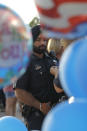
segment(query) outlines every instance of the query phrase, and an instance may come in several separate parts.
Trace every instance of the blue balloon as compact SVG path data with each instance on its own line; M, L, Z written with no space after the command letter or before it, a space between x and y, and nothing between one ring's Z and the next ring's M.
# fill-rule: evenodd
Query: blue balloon
M55 106L55 108L51 111L49 112L44 121L42 126L42 130L40 131L86 131L87 129L87 103L85 102L74 102L70 104L67 102L63 103L60 103L62 104Z
M9 116L4 116L6 117L1 117L0 120L0 131L28 131L26 127L23 122L16 118L17 117Z
M85 39L81 39L74 42L67 48L63 54L61 59L60 62L59 72L59 76L62 86L67 94L67 95L76 97L80 98L84 98L85 96L87 99L87 38L83 38Z

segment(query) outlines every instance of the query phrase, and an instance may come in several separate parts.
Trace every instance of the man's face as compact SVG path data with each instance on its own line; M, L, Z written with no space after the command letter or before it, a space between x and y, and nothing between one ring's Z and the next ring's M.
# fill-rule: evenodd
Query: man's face
M41 54L42 53L45 51L46 51L47 41L47 39L42 36L44 35L40 34L34 43L34 48L35 50L34 51Z

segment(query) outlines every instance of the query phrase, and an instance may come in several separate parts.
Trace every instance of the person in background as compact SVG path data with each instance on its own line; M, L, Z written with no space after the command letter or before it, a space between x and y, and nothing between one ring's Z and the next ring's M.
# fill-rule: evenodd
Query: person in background
M0 112L3 112L5 108L5 96L3 92L3 88L2 90L3 87L0 87Z
M62 93L63 91L63 87L62 89L61 85L58 74L58 68L56 67L51 67L50 71L52 75L53 74L55 77L53 81L55 90L57 91L55 92ZM62 52L60 54L60 59L63 52L68 46L69 45L73 42L73 40L69 40L65 39L61 38L63 39L60 39L60 46L61 44L63 49ZM66 95L66 100L68 98Z
M10 86L5 86L7 87L3 88L4 95L5 93L5 100L6 98L5 102L6 100L5 104L6 102L5 108L5 112L7 116L15 116L16 114L15 115L16 111L16 104L17 100L13 89L13 85L8 85Z
M28 67L24 75L21 76L18 80L15 87L15 93L18 100L28 106L28 109L26 108L24 113L27 120L29 124L28 129L31 130L40 130L41 128L42 123L46 114L48 113L51 108L51 106L59 100L59 94L57 93L56 92L53 85L53 81L54 77L50 72L50 68L55 65L54 59L50 56L47 53L46 48L47 42L45 38L44 37L41 32L40 25L36 25L38 26L34 26L31 31L32 31L33 41L33 53L32 53ZM29 112L28 113L28 114L25 113Z
M69 44L65 41L64 43L64 39L58 40L60 39L50 38L48 42L47 48L48 52L52 52L51 51L55 53L55 55L58 60L58 64L56 66L52 66L50 69L50 73L55 77L53 81L54 85L54 87L55 91L61 95L60 101L63 101L63 97L65 101L66 98L67 100L67 97L62 87L61 86L60 79L59 81L58 73L59 61L63 52L67 46Z
M62 43L61 43L59 39L51 38L48 40L47 49L47 50L50 54L50 52L54 52L56 58L59 60L63 51L64 51L64 47Z

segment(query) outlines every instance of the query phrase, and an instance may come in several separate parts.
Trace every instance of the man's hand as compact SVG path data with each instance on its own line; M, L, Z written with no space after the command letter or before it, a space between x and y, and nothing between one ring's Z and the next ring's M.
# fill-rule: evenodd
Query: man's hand
M50 73L56 77L58 74L58 67L56 66L52 66L50 69Z
M47 114L51 108L49 104L50 103L41 103L41 107L40 111L44 113L42 114Z

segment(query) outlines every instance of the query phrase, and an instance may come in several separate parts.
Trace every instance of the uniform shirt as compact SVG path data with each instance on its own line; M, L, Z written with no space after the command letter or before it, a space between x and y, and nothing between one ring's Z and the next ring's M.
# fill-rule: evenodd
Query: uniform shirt
M32 93L33 96L41 102L57 102L59 98L58 92L57 94L56 92L53 85L53 79L54 79L53 75L50 74L50 67L53 66L54 66L55 62L54 58L53 60L52 57L48 56L45 55L43 58L40 58L36 56L33 54L32 54L29 65L25 74L17 81L16 88L20 88L25 90L31 93Z

